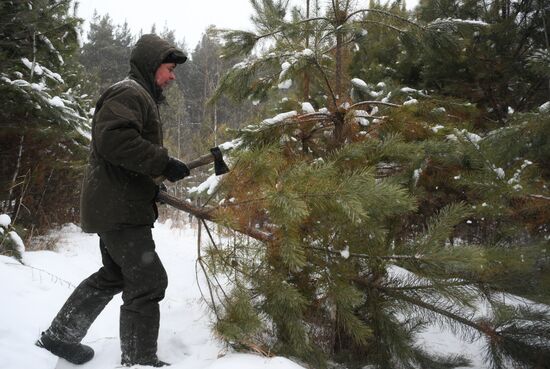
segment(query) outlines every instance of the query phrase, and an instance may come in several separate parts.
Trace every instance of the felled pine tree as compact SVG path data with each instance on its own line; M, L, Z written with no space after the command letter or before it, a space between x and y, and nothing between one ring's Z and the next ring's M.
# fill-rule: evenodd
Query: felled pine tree
M223 80L217 94L228 93L239 99L258 99L270 102L282 96L272 86L285 90L294 85L279 105L279 114L239 131L239 147L233 151L234 168L225 178L220 192L225 197L216 208L216 221L235 229L255 228L262 231L255 241L244 237L224 247L212 246L206 251L211 274L224 274L232 284L232 291L221 291L212 303L218 317L216 332L236 347L243 347L292 356L319 368L341 363L351 368L370 366L377 368L451 368L468 364L465 357L439 355L421 346L416 339L427 324L440 324L455 332L484 339L490 353L486 360L497 369L510 362L534 367L548 361L548 315L543 312L503 305L481 318L476 306L497 291L481 277L483 264L498 259L504 252L492 256L476 244L451 245L450 239L472 210L462 201L441 204L420 217L421 223L412 225L405 222L419 210L419 199L411 188L419 178L418 164L440 157L449 162L457 160L458 143L438 138L417 120L403 120L416 115L418 101L410 95L426 96L425 92L392 88L385 83L373 84L344 75L354 38L367 20L362 16L370 10L353 10L347 2L334 1L326 14L292 11L292 21L285 20L285 8L279 1L252 1L257 13L254 18L261 33L226 31L226 55L250 52L258 41L272 35L271 48L258 56L251 56L233 67ZM375 10L396 34L426 30L442 24L420 26L387 11ZM503 257L497 261L505 265L509 260Z

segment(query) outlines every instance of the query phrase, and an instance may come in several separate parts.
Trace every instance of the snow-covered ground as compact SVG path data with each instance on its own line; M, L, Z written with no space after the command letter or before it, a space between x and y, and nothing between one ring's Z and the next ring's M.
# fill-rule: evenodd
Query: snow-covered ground
M48 327L52 319L77 284L101 266L97 235L83 234L78 227L72 225L65 227L53 236L57 238L57 252L47 251L25 252L24 259L26 265L22 265L13 258L0 256L0 369L66 369L70 368L95 369L105 369L120 368L120 357L118 325L118 316L121 297L116 296L93 324L83 342L93 347L96 353L94 359L83 365L77 367L33 345L39 334ZM157 223L153 230L158 252L168 273L169 285L165 298L161 303L161 323L158 354L161 359L170 362L173 369L303 369L303 367L287 359L279 357L267 358L252 354L240 354L232 352L214 337L211 330L212 318L202 299L198 285L205 286L202 273L196 273L195 262L197 257L196 234L191 228L179 229L171 228L169 224ZM474 361L471 368L484 369L478 344L461 341L449 333L444 333L434 326L430 328L420 336L420 342L430 350L442 353L463 353Z
M91 327L83 342L95 349L95 358L82 366L73 365L33 345L41 331L45 330L66 299L79 282L101 266L97 235L84 235L77 226L66 226L58 234L58 252L46 251L26 252L24 256L25 267L12 258L0 256L0 369L47 369L60 368L105 369L120 368L120 356L118 323L119 307L122 301L119 295L112 300ZM281 357L267 358L256 355L232 353L212 335L210 327L213 322L207 308L203 303L197 283L195 264L197 250L195 233L192 229L175 230L164 224L157 223L153 231L159 254L168 273L169 283L165 298L161 303L161 322L158 354L161 359L171 363L173 369L304 369L289 360ZM199 272L198 284L205 282Z

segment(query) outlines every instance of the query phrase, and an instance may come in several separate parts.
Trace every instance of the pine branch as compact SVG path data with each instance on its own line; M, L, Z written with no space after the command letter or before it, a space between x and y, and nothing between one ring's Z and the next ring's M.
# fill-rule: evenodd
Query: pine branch
M392 107L402 107L402 105L395 104L386 102L378 101L363 101L354 104L350 106L349 110L352 110L364 105L382 105Z
M474 329L479 332L487 334L498 335L498 334L494 329L487 325L481 324L449 311L431 304L421 299L417 299L409 296L406 294L399 293L389 288L383 287L379 287L381 291L399 300L402 300L410 303L414 305L433 312L469 327Z
M545 196L543 195L529 194L528 197L533 198L540 199L548 201L550 201L550 197Z
M416 23L405 18L390 12L384 10L376 9L360 9L358 10L353 12L349 14L346 18L344 22L346 22L351 18L356 15L360 13L372 13L384 15L384 16L398 20L413 26L419 29L424 29Z
M348 252L349 257L353 257L365 259L395 260L401 260L418 261L429 262L430 258L424 256L416 255L374 255L358 253ZM334 255L342 256L342 251L332 250L327 248L323 248L312 246L307 246L308 249L316 250L321 251Z
M381 22L372 20L364 20L359 23L364 24L374 24L382 26L393 30L401 34L406 33L407 31L394 26L390 25L386 23Z
M331 98L335 108L336 106L337 108L337 101L336 97L329 80L328 77L322 67L319 63L315 57L314 62L314 64L321 74L326 85L330 93Z

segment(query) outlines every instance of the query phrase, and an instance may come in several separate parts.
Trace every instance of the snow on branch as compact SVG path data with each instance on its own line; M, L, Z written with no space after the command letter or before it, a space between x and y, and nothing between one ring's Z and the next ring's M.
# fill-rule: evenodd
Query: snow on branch
M38 36L41 41L48 47L50 51L54 53L57 57L60 64L63 65L64 65L64 61L60 53L59 52L52 43L45 35L41 34L38 35Z
M223 46L223 57L228 59L236 56L249 54L251 52L259 38L257 35L251 32L236 30L219 29L213 31L214 36Z
M480 27L489 26L486 22L475 20L452 18L439 18L427 24L426 28L444 28L449 27L456 28L456 26L463 25L476 26Z
M43 82L39 83L30 83L23 79L12 80L2 73L0 80L4 83L11 86L16 92L25 95L27 98L30 97L36 109L46 112L50 112L51 118L55 121L60 121L71 127L75 128L87 138L86 132L89 128L87 126L87 118L81 115L78 111L78 105L67 92L62 93L58 96L52 95L48 93L49 89ZM50 71L36 64L43 72L51 73Z
M41 65L37 62L34 62L34 70L33 67L33 62L32 62L27 58L21 58L22 63L30 70L35 74L39 76L45 76L56 82L61 83L59 84L64 84L64 81L62 77L57 73L53 72L47 68Z
M297 112L295 111L291 111L289 112L281 113L272 118L265 119L265 120L261 122L261 126L274 125L282 122L290 118L297 116Z

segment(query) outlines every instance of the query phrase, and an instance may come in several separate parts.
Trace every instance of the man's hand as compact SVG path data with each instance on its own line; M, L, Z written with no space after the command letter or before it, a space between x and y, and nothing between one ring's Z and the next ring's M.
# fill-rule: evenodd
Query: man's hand
M156 191L155 198L155 202L157 202L162 205L165 203L159 199L159 196L161 192L167 193L169 191L164 183L161 183L161 184L157 186Z
M190 174L189 168L182 162L174 158L169 158L168 163L162 174L170 181L173 182L180 180L184 178Z

